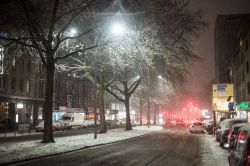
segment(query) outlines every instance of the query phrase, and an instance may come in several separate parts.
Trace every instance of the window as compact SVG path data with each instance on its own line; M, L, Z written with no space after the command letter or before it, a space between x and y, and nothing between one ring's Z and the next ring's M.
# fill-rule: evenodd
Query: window
M3 59L4 57L4 50L3 46L0 45L0 59Z
M246 52L248 49L248 38L246 41Z
M57 102L56 101L56 93L54 91L53 96L53 103Z
M81 98L82 97L78 96L78 105L82 104L81 103Z
M19 87L19 89L22 93L23 91L23 80L20 80Z
M27 65L27 71L30 72L31 72L31 62L28 62Z
M16 68L15 67L16 65L16 61L15 56L12 60L12 67Z
M67 95L67 105L68 107L72 107L72 95Z
M27 80L26 85L26 91L29 95L30 91L30 82L31 81Z
M248 74L249 72L249 62L247 60L246 65L246 70Z
M15 78L12 78L11 81L11 90L15 90L16 89L15 85L16 87L16 82Z
M0 89L6 89L6 86L5 77L2 76L0 79Z
M22 70L24 73L24 68L25 68L24 64L25 64L24 60L22 60L21 72Z
M250 82L247 83L247 89L249 95L250 93Z

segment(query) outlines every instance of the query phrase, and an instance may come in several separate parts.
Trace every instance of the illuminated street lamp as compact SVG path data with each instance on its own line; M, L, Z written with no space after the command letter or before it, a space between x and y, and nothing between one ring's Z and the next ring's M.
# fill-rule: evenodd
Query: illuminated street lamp
M116 23L112 25L111 30L111 31L114 35L121 36L125 33L125 30L124 25L123 25L119 23Z
M77 28L73 27L72 27L66 31L66 35L69 37L75 37L76 36L78 32Z
M76 36L77 32L77 29L75 28L71 28L70 31L70 35L72 36Z

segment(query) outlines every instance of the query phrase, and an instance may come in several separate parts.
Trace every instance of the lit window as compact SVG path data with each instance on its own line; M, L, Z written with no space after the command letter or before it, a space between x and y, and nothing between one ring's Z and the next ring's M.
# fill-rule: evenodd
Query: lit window
M26 90L29 95L30 91L30 82L31 81L27 80L26 89Z
M16 65L16 61L15 56L12 61L12 66L15 67Z
M22 93L23 91L23 80L20 80L19 84L20 82L19 87L19 89Z
M11 81L11 90L15 90L16 82L15 83L15 78L12 78Z

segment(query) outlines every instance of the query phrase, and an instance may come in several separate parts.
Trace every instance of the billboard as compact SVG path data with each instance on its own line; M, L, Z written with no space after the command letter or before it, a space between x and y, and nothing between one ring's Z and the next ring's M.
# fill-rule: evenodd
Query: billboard
M213 107L213 111L228 112L229 110L228 106L229 102L234 102L234 88L233 84L213 84L213 96L212 101Z

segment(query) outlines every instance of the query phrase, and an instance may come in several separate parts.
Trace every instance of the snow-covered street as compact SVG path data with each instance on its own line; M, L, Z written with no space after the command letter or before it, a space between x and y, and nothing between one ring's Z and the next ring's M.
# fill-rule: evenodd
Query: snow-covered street
M150 126L149 129L146 125L141 127L135 127L130 131L124 131L124 129L118 129L110 130L105 134L98 134L97 139L94 139L94 134L87 134L79 136L72 136L60 138L55 138L56 143L52 143L48 144L41 143L41 140L37 141L29 141L17 143L0 144L0 163L6 163L14 161L22 160L44 156L71 151L84 148L86 147L104 144L110 143L118 141L135 137L146 134L156 131L162 130L162 127L154 126Z
M67 152L70 152L89 147L111 143L147 134L152 133L151 138L145 137L138 138L140 139L138 140L145 141L148 139L158 139L154 143L156 149L162 146L169 147L163 151L167 154L161 153L157 155L166 157L160 157L163 162L168 163L168 162L173 163L177 161L181 162L176 164L194 165L209 166L228 166L227 155L227 151L219 147L219 143L215 141L215 139L213 136L205 134L192 134L188 133L186 129L180 129L176 128L168 129L164 129L159 126L152 126L149 128L146 126L137 127L134 127L132 131L124 131L124 129L114 129L109 131L105 134L99 134L96 140L93 134L87 134L74 136L70 136L61 138L55 138L56 143L52 143L48 144L41 143L41 140L33 141L28 141L16 143L8 143L0 145L0 164L9 163L22 160L23 161L29 159L36 158L58 154L63 154ZM183 157L184 154L180 154L174 151L182 151L182 148L188 151L191 146L195 149L190 150L190 154L186 154L185 152L182 152L189 156ZM151 149L149 149L145 145L144 149L148 149L145 152L146 159L148 154ZM133 152L143 148L136 149L138 148L132 146ZM172 155L173 152L176 156L168 156L169 152ZM59 157L57 155L51 159ZM186 161L186 157L190 158ZM162 142L162 139L165 140L165 142ZM159 148L157 151L161 151ZM45 157L45 162L47 160ZM159 131L163 131L159 133ZM155 132L159 134L153 133ZM112 146L112 144L108 146Z

